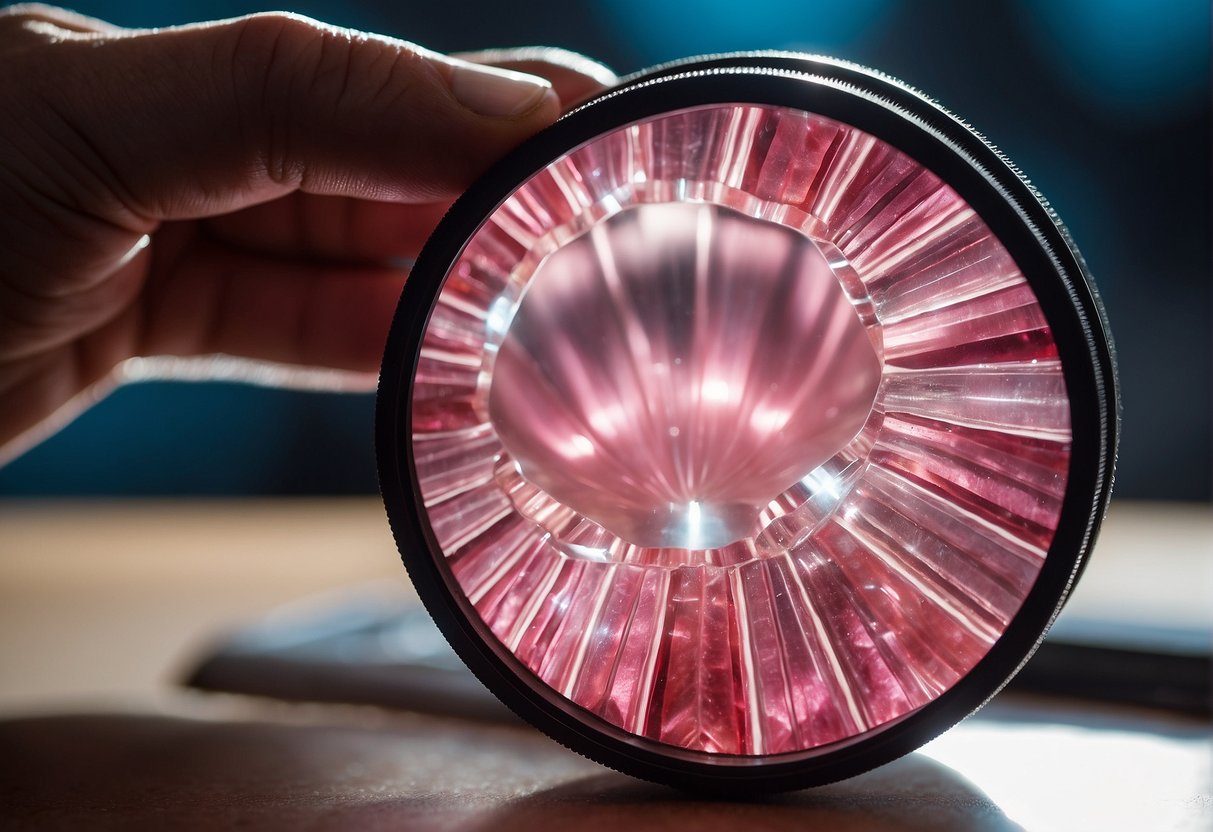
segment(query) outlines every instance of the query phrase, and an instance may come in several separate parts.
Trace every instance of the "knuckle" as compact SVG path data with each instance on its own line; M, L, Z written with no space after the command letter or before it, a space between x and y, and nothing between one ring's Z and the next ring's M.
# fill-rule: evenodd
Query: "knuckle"
M299 45L313 38L323 30L323 25L305 16L287 12L260 12L235 20L230 24L229 29L252 58L270 58L277 52L282 44Z
M216 61L222 63L232 83L232 95L240 115L240 132L269 178L277 184L292 185L302 177L290 139L299 131L292 129L304 110L297 103L299 78L307 73L316 60L317 42L323 30L321 25L303 16L280 12L270 12L251 15L234 22L222 37Z
M286 90L274 85L288 84L301 65L306 65L315 49L315 42L322 30L315 22L301 16L279 12L254 14L234 22L227 30L227 45L233 74L239 89L263 93L281 93Z
M234 84L238 107L260 165L271 180L283 186L298 186L307 176L305 149L339 132L347 137L372 130L377 116L413 109L437 75L425 52L412 44L322 24L302 16L278 12L253 15L235 22L223 52Z

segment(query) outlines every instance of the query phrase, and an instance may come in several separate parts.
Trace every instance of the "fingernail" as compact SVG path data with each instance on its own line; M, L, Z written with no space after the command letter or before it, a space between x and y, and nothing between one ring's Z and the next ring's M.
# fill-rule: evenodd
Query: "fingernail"
M547 96L556 97L551 85L547 80L531 75L510 70L451 60L450 88L455 98L465 107L481 115L496 117L517 116L535 107Z

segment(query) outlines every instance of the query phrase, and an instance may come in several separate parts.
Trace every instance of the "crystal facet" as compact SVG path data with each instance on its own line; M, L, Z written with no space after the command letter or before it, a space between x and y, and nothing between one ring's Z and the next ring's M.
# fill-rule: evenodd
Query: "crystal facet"
M807 752L875 731L932 701L971 670L1003 632L1036 580L1057 525L1071 457L1069 401L1055 345L1036 298L1008 252L971 207L927 169L886 143L839 122L789 108L725 104L680 111L611 131L551 163L514 192L473 236L448 275L427 324L411 400L412 457L429 520L452 576L502 650L569 702L638 737L694 752L751 756Z

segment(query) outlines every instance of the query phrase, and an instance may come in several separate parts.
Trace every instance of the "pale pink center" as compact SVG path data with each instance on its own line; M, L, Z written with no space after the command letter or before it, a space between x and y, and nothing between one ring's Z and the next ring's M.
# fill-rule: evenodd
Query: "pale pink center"
M491 369L489 405L492 424L522 476L554 498L633 546L697 550L721 547L760 532L765 508L848 444L869 418L882 367L871 339L820 248L799 231L713 205L668 203L633 207L611 217L554 252L539 265L514 311Z

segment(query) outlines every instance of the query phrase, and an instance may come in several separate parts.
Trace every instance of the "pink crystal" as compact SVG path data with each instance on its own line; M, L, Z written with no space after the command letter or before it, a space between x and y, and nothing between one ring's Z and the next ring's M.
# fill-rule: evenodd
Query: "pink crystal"
M551 163L504 202L474 236L448 276L426 330L413 390L413 452L429 520L455 579L501 647L568 701L639 737L697 752L749 756L805 752L871 732L932 701L972 669L1000 636L1036 580L1056 527L1070 459L1069 405L1056 348L1035 297L1010 256L969 205L928 170L887 144L838 122L787 108L727 105L678 112L615 130Z

